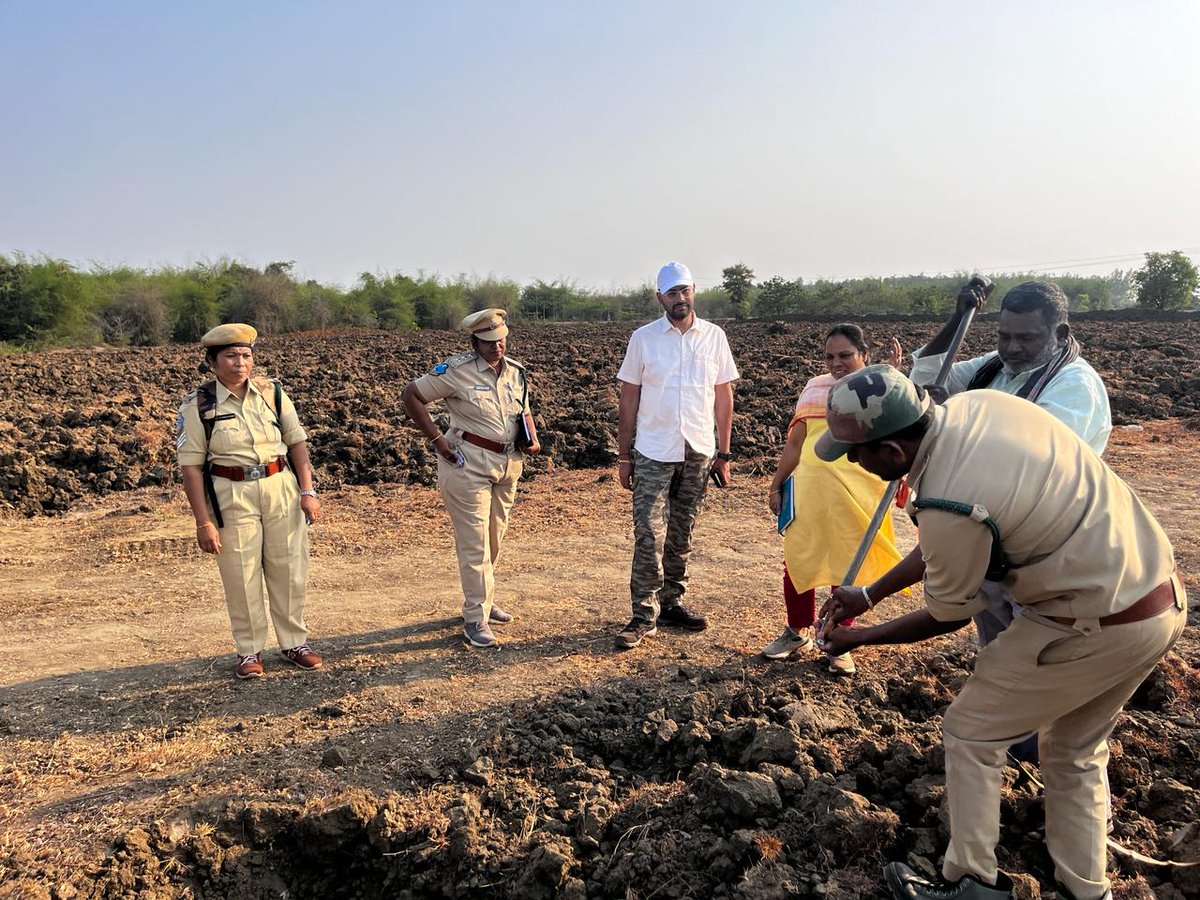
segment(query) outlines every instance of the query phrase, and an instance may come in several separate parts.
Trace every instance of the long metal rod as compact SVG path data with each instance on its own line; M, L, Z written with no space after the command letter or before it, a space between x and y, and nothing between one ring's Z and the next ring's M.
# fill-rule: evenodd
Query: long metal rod
M937 387L944 387L956 358L957 354L976 313L977 306L970 306L965 311L958 327L946 351L945 356L933 384Z
M869 550L880 528L899 487L901 481L897 480L889 483L877 507L840 585L853 585ZM948 377L958 351L974 318L976 307L971 305L965 311L945 354L945 358L933 383L934 387L943 387Z
M861 541L840 584L845 585L853 585L860 569L879 529L899 488L900 480L890 481L883 493Z

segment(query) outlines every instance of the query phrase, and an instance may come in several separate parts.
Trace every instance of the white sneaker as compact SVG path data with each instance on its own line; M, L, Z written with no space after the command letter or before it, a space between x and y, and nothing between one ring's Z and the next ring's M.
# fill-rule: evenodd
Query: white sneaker
M807 628L799 633L786 625L779 636L763 648L760 654L769 659L783 659L792 655L796 652L807 648L813 644L812 638L807 634Z
M849 676L856 673L856 667L851 655L847 652L837 656L827 654L828 662L828 671L832 674L840 676Z

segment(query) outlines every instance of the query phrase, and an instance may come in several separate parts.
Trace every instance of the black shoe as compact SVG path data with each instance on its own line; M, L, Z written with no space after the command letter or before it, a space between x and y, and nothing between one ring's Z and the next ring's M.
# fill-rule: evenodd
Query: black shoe
M978 900L1013 900L1012 880L1002 872L998 873L996 886L988 885L972 875L966 875L954 883L943 880L931 881L903 863L893 862L885 866L884 874L894 900Z
M707 619L703 616L692 612L680 603L675 605L662 608L659 614L657 622L661 625L672 626L694 631L704 631L708 626Z
M654 624L635 618L628 623L616 637L615 646L619 649L631 649L638 646L644 637L650 637L657 634L657 628Z

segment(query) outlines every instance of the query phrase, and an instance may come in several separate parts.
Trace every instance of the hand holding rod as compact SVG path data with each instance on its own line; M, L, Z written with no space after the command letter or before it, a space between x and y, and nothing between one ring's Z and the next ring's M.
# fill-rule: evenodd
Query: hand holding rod
M959 293L959 298L965 307L960 322L946 351L943 361L932 386L938 389L943 388L948 378L961 344L974 318L976 311L984 305L994 288L994 283L985 277L976 274Z

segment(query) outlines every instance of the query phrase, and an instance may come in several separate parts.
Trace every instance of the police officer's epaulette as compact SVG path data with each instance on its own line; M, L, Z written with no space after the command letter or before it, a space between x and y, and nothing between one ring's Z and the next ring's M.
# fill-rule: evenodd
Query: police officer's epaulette
M506 364L511 365L523 371L526 369L526 366L521 362L506 355L504 358Z
M265 376L255 375L250 380L259 391L266 397L270 396L274 391L274 386L280 382L276 380Z
M455 368L477 359L477 354L472 350L449 357L444 362L434 366L431 370L431 374L436 375L442 375L451 368Z

